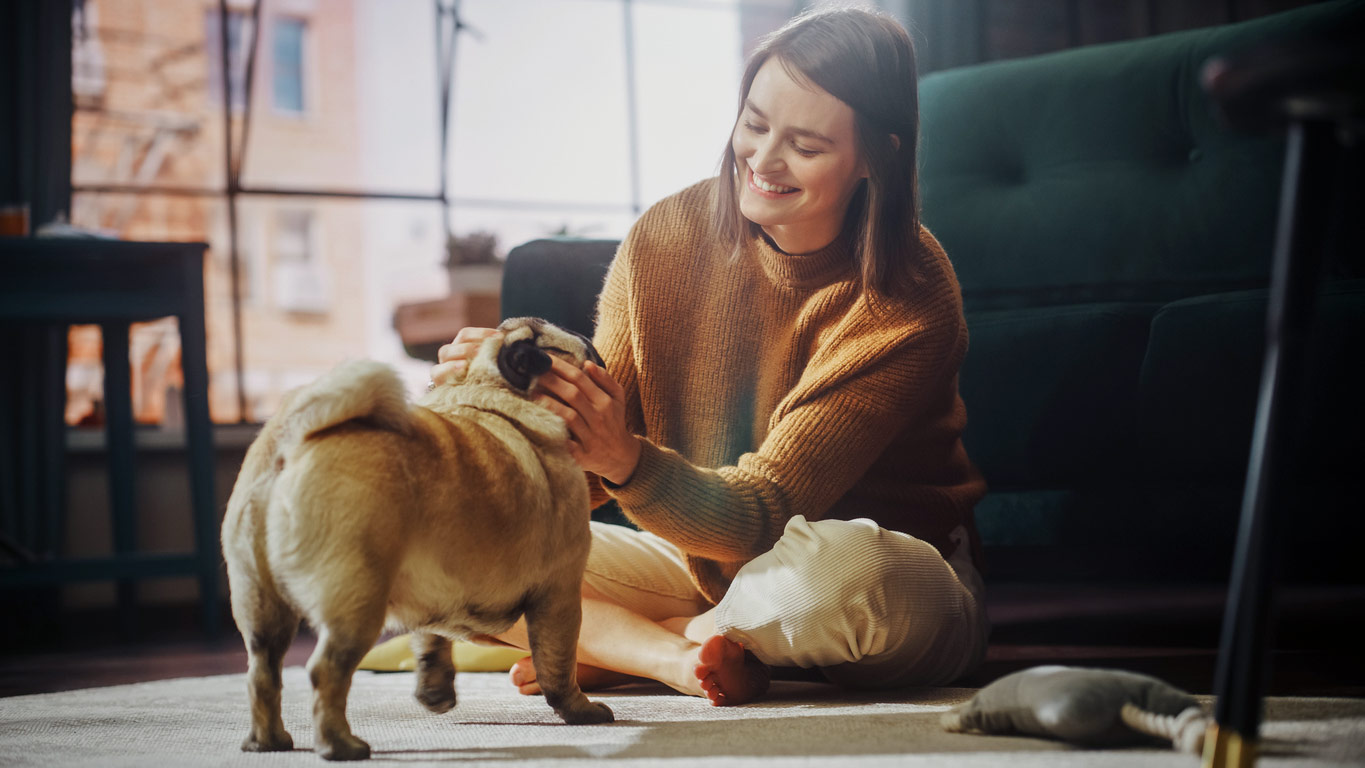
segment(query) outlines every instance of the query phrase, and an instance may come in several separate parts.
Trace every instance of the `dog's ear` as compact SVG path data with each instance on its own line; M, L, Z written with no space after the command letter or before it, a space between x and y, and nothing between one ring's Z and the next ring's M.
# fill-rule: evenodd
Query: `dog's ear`
M552 364L550 355L536 346L533 339L524 339L504 345L499 351L497 359L499 371L505 380L515 388L524 391L529 390L533 379L549 370Z
M589 338L581 333L567 329L562 329L567 333L581 340L584 344L588 359L600 367L605 368L605 363Z

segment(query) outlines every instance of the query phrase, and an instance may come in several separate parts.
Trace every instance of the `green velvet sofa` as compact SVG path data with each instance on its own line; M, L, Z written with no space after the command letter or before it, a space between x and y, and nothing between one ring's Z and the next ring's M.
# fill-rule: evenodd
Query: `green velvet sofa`
M1322 3L1241 23L933 73L920 81L923 220L943 243L961 282L971 338L959 385L969 413L965 444L992 488L976 512L992 580L1226 579L1239 514L1263 359L1268 281L1284 159L1282 137L1239 133L1222 125L1198 83L1202 66L1210 57L1248 50L1273 38L1359 22L1365 1ZM1324 283L1307 390L1313 394L1296 441L1302 508L1293 509L1282 542L1291 579L1358 580L1365 507L1355 480L1365 422L1365 377L1357 360L1365 351L1365 268L1358 253L1334 262ZM503 316L537 314L590 333L594 300L616 241L563 239L528 242L509 253L503 288Z

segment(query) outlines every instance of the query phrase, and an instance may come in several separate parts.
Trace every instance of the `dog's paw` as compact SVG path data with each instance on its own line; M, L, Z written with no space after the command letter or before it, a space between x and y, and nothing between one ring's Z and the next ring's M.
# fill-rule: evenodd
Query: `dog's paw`
M324 759L332 761L341 761L364 760L369 759L371 755L371 749L368 743L350 734L335 737L329 741L318 744L315 748L315 752Z
M293 749L293 739L287 732L282 732L278 735L273 737L258 738L256 734L249 735L241 745L241 750L245 752L264 752L289 751Z
M605 704L585 700L584 705L576 708L562 710L559 714L566 723L571 725L609 723L614 721L614 715L611 709Z
M455 707L457 702L456 692L452 686L442 688L421 689L416 692L415 697L423 706L432 712L439 714L446 713Z

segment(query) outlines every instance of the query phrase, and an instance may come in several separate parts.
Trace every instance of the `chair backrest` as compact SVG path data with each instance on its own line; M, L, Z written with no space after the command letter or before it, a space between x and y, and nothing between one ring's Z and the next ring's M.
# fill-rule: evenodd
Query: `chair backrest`
M501 317L536 316L591 337L595 326L596 301L619 240L552 238L532 241L516 247L509 252L504 269L501 297Z

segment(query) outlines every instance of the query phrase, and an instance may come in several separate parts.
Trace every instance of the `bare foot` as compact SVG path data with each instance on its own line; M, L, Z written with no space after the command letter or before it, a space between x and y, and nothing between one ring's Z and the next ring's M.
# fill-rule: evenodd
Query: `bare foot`
M769 684L768 668L745 651L742 645L715 634L702 643L699 652L699 662L695 668L695 674L712 706L738 705L754 700L766 692Z
M641 679L621 673L585 664L577 664L577 680L581 689L585 691L597 690L640 681ZM540 695L542 691L536 680L536 674L531 656L516 661L508 673L511 681L522 695Z

